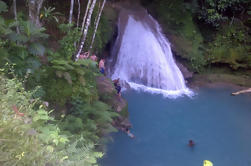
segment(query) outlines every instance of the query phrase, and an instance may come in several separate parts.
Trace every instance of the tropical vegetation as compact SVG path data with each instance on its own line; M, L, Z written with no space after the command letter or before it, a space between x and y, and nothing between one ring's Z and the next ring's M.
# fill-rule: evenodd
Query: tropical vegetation
M98 70L96 62L89 60L77 60L76 53L83 41L86 43L80 52L88 51L95 53L99 56L112 36L112 29L107 28L111 24L106 17L101 14L106 1L98 2L91 1L93 5L81 10L86 12L89 20L80 25L80 17L85 17L85 13L80 13L78 17L79 21L79 25L76 24L74 13L70 12L69 20L65 20L68 14L56 9L60 5L47 2L43 0L13 1L9 1L5 2L0 0L0 91L0 165L11 166L23 166L32 165L36 166L59 165L71 166L88 165L97 165L97 160L103 156L103 150L102 142L105 141L103 136L116 130L112 125L113 119L118 116L114 109L108 104L100 100L96 85L96 77L101 76ZM70 6L72 10L76 11L76 6ZM82 9L86 4L80 4L79 0L79 5ZM25 10L28 8L28 15ZM101 34L106 32L106 36Z
M174 50L177 56L187 61L190 69L196 72L201 72L205 69L212 66L227 66L233 70L237 70L250 69L251 65L251 42L250 31L251 23L250 25L251 6L250 1L246 0L184 0L178 0L174 1L168 0L142 0L142 2L156 18L160 21L164 28L164 30L170 40L174 46Z
M116 34L116 27L117 11L113 8L104 6L108 3L120 2L117 0L62 0L58 1L38 0L0 0L0 157L0 165L7 166L51 166L58 165L62 166L97 165L97 160L103 156L104 135L116 131L112 125L114 120L118 115L114 108L102 99L108 96L99 96L96 78L100 76L97 66L97 62L90 60L79 60L80 54L87 51L94 53L100 58L104 57L104 53L109 51L110 45ZM251 70L251 43L250 30L251 22L250 18L251 10L250 0L140 0L148 10L161 24L165 33L173 45L174 54L188 66L190 70L199 73L214 66L226 66L234 71Z

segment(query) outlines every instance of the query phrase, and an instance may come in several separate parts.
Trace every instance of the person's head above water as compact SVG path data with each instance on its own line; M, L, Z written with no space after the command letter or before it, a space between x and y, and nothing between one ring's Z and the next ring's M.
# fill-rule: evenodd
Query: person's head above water
M189 144L187 145L191 146L194 146L195 144L193 140L189 140Z

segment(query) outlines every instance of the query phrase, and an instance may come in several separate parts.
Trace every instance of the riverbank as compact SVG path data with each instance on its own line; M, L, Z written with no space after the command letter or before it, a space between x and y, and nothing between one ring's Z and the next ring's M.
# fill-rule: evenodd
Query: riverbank
M209 73L205 74L194 74L192 79L188 81L188 86L191 88L196 90L207 87L210 88L224 88L228 87L232 89L233 89L233 93L235 91L243 90L251 87L251 80L249 77L241 75L228 74L220 73L214 74L216 73Z
M180 59L180 57L175 54L174 53L174 57L176 58L176 63L179 68L181 71L186 81L186 83L190 88L195 89L206 87L215 88L221 87L225 87L227 86L232 88L236 90L241 90L246 89L251 87L251 73L249 70L245 71L234 71L231 69L225 66L211 66L210 69L204 69L206 70L200 73L194 73L188 69L186 61Z

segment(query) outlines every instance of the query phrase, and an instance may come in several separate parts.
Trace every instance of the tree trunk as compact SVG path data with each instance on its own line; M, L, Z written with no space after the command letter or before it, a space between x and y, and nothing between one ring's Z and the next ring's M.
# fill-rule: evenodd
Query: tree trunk
M89 11L88 14L85 27L83 33L80 45L76 55L75 56L75 60L77 61L81 52L82 52L83 47L87 36L88 30L91 20L92 15L96 2L96 0L92 0L94 1L92 3Z
M39 27L41 27L40 18L39 16L41 8L43 4L44 0L29 0L29 20L34 24Z
M95 27L99 14L101 5L101 1L99 1L98 5L98 9L97 14L94 21L94 25Z
M78 1L78 11L77 24L77 28L79 26L80 12L81 11L80 0L76 0Z
M17 23L18 21L17 14L16 1L17 0L13 0L13 6L14 18ZM20 34L19 26L17 24L16 29L17 34Z
M87 15L89 8L90 5L92 0L88 0L88 3L86 9L85 14L83 18L81 29L81 33L83 33L85 23Z
M97 19L95 24L95 28L92 39L90 47L91 50L95 39L95 38L98 27L102 12L106 2L106 0L103 0L103 2L100 10L99 11Z
M73 23L72 22L72 18L74 6L74 0L71 0L70 10L69 17L69 24Z

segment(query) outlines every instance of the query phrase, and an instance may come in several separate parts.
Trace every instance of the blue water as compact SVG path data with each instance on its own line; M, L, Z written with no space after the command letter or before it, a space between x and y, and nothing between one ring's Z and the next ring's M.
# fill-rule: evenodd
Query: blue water
M112 135L113 139L107 146L107 151L101 162L101 166L202 166L203 160L207 159L213 162L215 166L251 166L251 97L246 95L234 96L230 96L231 89L201 89L194 98L183 97L176 99L165 99L161 96L135 92L131 91L124 94L124 97L128 100L129 106L130 120L133 125L131 132L136 136L135 139L131 139L124 132L119 132ZM190 139L194 140L195 144L194 148L190 148L187 144Z

